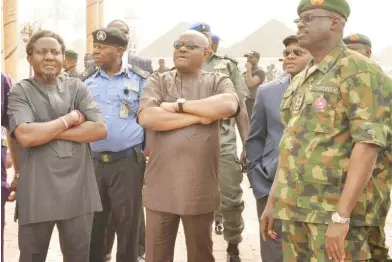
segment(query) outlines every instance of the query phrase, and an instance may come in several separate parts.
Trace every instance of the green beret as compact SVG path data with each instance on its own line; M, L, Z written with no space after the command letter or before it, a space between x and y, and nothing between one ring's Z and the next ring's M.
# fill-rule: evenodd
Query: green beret
M343 41L346 45L351 44L357 44L357 43L369 46L369 47L373 47L372 46L370 39L366 36L361 34L352 34L348 36L347 35L344 39L343 37Z
M99 43L99 44L115 46L119 47L126 48L128 44L128 39L124 32L123 33L120 29L114 28L104 28L96 30L92 33L93 39L93 43Z
M66 50L64 56L65 54L65 58L66 58L77 60L78 58L78 53L74 52L76 51L70 50Z
M312 9L324 9L337 13L341 15L346 19L349 17L350 13L350 7L346 0L301 0L301 1L297 9L298 16L299 15L303 12Z

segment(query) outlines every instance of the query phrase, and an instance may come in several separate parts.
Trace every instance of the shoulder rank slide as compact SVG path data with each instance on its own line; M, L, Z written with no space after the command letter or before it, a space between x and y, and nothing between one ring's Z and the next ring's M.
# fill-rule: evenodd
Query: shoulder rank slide
M135 73L141 77L145 79L149 77L150 75L150 73L146 71L145 71L138 67L134 65L130 65L129 63L128 68L129 70Z
M99 68L95 66L91 66L85 70L82 74L80 74L79 78L82 82L89 78L90 77L99 70Z

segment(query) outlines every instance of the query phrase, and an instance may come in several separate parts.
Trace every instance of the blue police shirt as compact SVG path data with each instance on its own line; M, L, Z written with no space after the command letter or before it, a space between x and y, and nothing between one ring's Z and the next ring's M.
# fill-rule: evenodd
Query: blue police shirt
M139 99L144 87L146 80L129 69L133 66L129 65L127 69L123 65L120 71L110 78L104 70L99 70L86 80L85 83L89 89L93 98L100 108L106 123L108 134L106 139L90 143L92 152L103 152L107 151L114 152L118 152L142 143L144 139L144 130L137 122L137 113L139 105ZM120 117L121 104L128 106L128 117Z

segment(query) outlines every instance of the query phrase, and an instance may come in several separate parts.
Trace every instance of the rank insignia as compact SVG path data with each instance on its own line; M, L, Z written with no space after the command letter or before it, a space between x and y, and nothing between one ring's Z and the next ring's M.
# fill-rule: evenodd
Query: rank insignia
M311 5L314 6L319 6L323 5L324 1L325 0L311 0Z
M360 41L360 37L358 35L354 34L349 36L350 41L355 42L359 42Z
M295 96L295 101L294 108L292 108L296 111L298 111L301 107L303 103L304 98L304 94L301 93Z

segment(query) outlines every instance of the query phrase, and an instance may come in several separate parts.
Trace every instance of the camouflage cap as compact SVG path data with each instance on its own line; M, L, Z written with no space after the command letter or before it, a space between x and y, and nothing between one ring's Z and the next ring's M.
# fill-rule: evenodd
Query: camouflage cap
M371 41L367 36L360 34L352 34L343 38L343 42L347 45L348 44L357 44L357 43L369 46L370 47L372 47Z
M298 15L299 15L303 12L312 9L324 9L337 13L341 15L346 19L349 17L350 13L350 7L346 0L301 0L297 10Z
M208 24L204 23L197 23L195 24L194 24L188 29L193 30L203 33L204 32L206 32L211 33L210 26Z
M211 37L213 43L219 43L220 41L220 39L218 35L212 34Z
M128 44L128 39L124 32L123 33L120 29L114 28L103 28L96 30L92 33L93 39L93 43L97 43L105 45L117 46L119 47L126 48Z
M243 56L245 57L252 56L258 58L260 58L260 53L256 51L250 51Z
M294 42L298 43L298 39L296 35L289 35L291 36L287 36L283 41L283 43L285 46L286 47L292 43L293 42Z
M74 52L76 51L70 50L66 50L64 54L65 58L77 60L78 58L78 53Z

